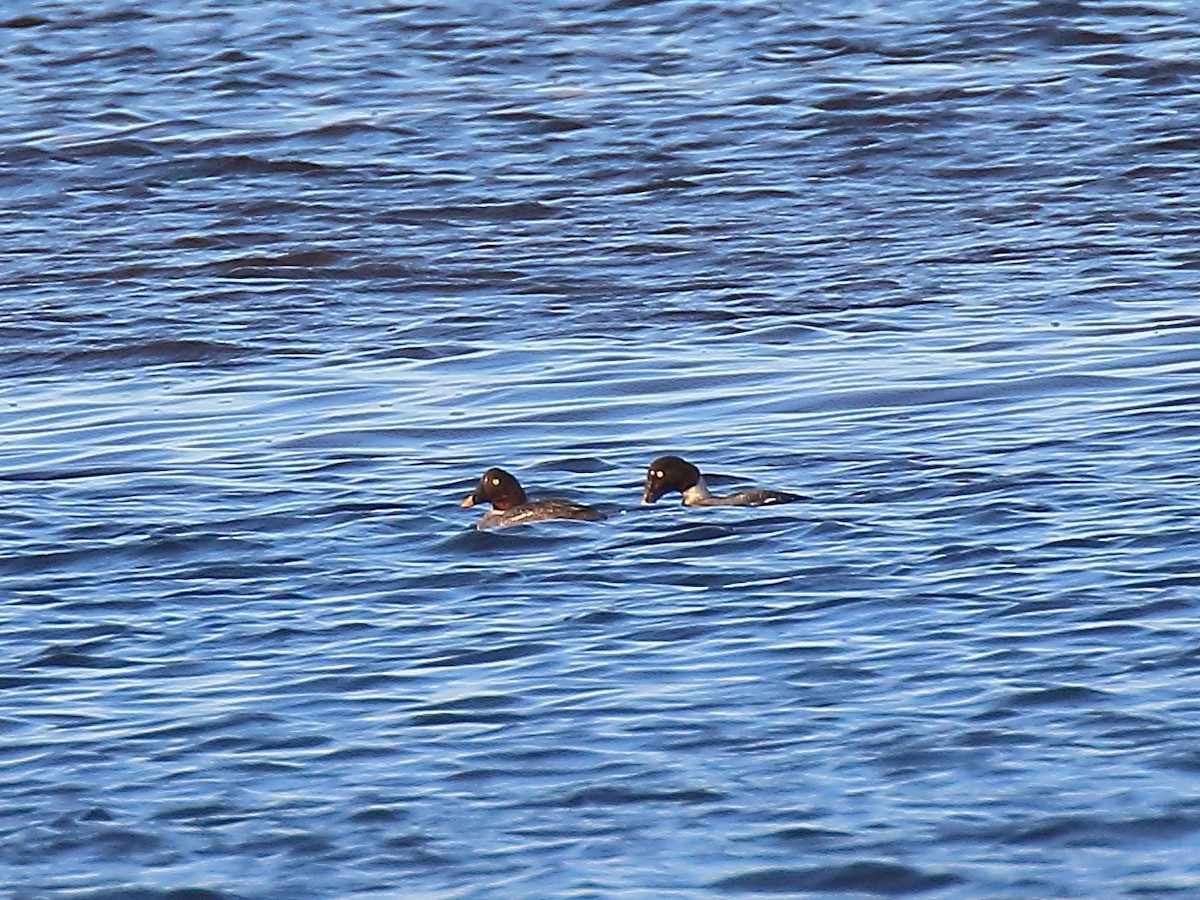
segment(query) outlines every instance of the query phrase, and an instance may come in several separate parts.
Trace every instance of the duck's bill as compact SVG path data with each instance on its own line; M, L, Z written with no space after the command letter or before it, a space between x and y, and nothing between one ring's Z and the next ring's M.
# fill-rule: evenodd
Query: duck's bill
M473 493L466 496L462 501L460 505L461 508L468 508L473 507L476 503L476 499L474 493Z
M647 489L644 493L641 502L642 505L649 505L654 504L661 495L652 492L651 490Z

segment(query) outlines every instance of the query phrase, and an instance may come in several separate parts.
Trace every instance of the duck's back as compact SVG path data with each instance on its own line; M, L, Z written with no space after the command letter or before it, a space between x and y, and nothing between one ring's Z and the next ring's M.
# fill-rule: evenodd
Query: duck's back
M722 505L754 507L795 502L804 498L799 495L787 492L763 489L755 489L720 497L712 497L697 505Z
M490 511L482 517L477 527L483 529L506 527L546 520L575 520L596 521L605 518L604 514L592 507L566 500L556 498L539 500L523 504L504 511Z

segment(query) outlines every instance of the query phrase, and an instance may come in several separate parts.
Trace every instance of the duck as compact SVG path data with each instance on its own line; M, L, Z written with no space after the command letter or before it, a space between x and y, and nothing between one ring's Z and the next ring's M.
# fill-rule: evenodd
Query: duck
M530 501L517 479L508 472L500 468L493 467L484 472L475 488L459 505L463 508L469 508L481 503L489 503L493 507L481 517L476 527L480 530L507 527L546 520L576 520L595 521L605 518L604 514L595 508L563 499L552 498Z
M754 489L719 497L711 493L700 470L693 464L677 456L668 455L659 457L649 465L642 502L643 506L652 504L666 494L677 491L682 494L682 503L687 506L744 506L753 507L793 502L804 499L801 495L778 490Z

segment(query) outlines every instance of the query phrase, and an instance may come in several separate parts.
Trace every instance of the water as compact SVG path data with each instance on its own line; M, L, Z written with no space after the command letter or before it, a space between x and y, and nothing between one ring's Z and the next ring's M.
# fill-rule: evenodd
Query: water
M1162 897L1200 894L1200 635L1196 632L1200 311L1196 298L1200 20L1191 4L1166 2L520 3L10 2L0 24L0 192L5 210L0 358L0 888L13 898L96 898L920 896L943 898ZM458 502L488 465L510 468L531 492L598 503L614 517L480 534ZM766 486L802 492L807 501L766 511L637 506L645 464L667 451L694 459L720 488Z

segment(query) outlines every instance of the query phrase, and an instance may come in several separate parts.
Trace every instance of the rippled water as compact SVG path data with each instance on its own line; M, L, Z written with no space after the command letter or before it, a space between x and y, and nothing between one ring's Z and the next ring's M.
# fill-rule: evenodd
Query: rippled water
M1200 634L1197 630L1200 365L1198 158L1200 16L1182 2L674 2L352 3L138 1L9 3L0 22L0 191L5 210L0 366L0 889L13 898L668 897L770 894L1002 898L1200 895ZM613 518L480 533L458 502L488 465L510 468L532 492L599 503ZM804 493L804 503L761 510L637 506L645 464L665 451L693 458L719 487L770 486Z

